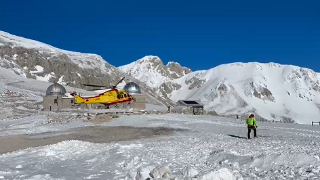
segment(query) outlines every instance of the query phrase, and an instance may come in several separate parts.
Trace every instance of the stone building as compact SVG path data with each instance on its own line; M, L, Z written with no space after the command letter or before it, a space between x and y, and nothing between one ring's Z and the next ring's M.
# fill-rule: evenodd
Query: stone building
M204 105L201 103L197 101L189 100L180 100L177 102L177 106L173 107L171 110L172 113L177 113L192 114L197 115L204 114Z
M48 87L46 91L46 95L43 98L43 109L51 111L52 110L62 109L71 108L74 106L74 98L72 98L65 96L66 92L66 90L61 84L55 83Z

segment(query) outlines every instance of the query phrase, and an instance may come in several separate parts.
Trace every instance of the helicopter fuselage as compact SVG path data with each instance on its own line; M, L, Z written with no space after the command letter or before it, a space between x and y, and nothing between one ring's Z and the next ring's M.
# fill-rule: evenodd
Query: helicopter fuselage
M123 90L112 89L104 92L96 96L90 97L82 97L78 95L75 94L74 96L77 104L93 104L98 103L108 105L116 104L121 103L133 101L134 97Z

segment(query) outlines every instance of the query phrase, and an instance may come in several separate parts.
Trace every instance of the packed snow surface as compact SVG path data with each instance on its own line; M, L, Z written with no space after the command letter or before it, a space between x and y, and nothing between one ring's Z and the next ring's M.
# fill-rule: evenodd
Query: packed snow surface
M163 115L146 115L122 116L102 125L107 126L161 127L167 127L179 129L173 135L114 143L93 143L72 140L42 147L31 148L0 155L0 177L4 179L136 179L140 180L149 178L154 179L158 178L169 179L206 179L222 180L245 179L316 179L320 178L319 144L320 136L319 126L303 125L284 123L266 123L258 122L258 139L246 139L246 128L244 120L209 116L199 116L175 114L165 114ZM49 130L57 125L52 124L45 127ZM61 124L67 128L70 124ZM45 119L38 118L38 122Z

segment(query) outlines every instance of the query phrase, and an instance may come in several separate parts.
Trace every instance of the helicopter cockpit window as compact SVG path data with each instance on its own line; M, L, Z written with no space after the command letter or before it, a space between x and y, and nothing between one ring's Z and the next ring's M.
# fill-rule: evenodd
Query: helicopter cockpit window
M122 100L123 96L123 95L121 95L120 97Z
M127 94L124 94L124 98L127 98Z

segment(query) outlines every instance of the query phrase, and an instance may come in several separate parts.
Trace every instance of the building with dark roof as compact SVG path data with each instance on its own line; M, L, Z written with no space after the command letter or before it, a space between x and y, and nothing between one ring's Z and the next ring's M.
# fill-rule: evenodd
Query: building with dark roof
M194 100L180 100L178 101L177 102L177 106L176 106L171 109L171 112L176 113L181 113L192 114L196 115L203 114L204 112L204 105L198 101Z

